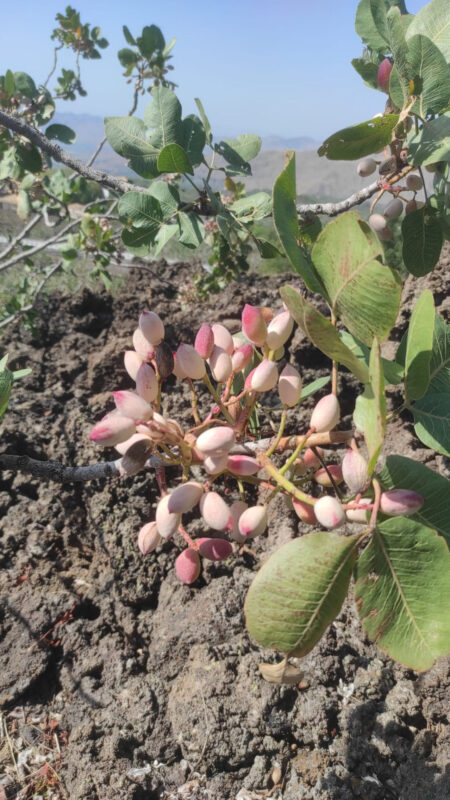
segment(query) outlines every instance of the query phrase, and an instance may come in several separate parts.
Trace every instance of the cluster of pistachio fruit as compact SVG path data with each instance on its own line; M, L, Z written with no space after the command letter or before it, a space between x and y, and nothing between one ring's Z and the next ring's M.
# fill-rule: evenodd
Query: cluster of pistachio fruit
M214 561L228 558L235 548L265 531L268 523L267 509L271 500L280 492L289 498L297 515L306 523L331 529L341 527L346 521L368 523L378 512L393 515L414 513L423 503L423 498L415 492L400 489L384 492L375 501L368 491L371 483L367 461L359 451L352 432L333 432L340 419L340 407L336 394L330 393L319 400L312 413L308 430L301 436L283 436L289 410L299 403L302 391L302 379L297 369L289 363L279 372L278 362L284 358L284 347L293 331L293 319L285 308L274 314L270 309L246 304L242 314L242 330L234 336L221 324L202 324L193 344L181 343L174 354L164 340L165 330L161 318L153 311L143 311L133 337L133 350L125 351L124 362L126 371L135 384L135 389L114 392L115 409L96 424L89 437L92 441L104 446L114 446L121 456L116 463L121 475L133 475L149 463L155 467L161 498L157 504L155 519L146 523L138 533L138 546L143 555L153 552L160 542L179 534L185 546L175 561L176 576L187 585L193 583L201 572L201 557ZM185 431L175 419L165 417L160 413L162 383L172 374L189 385L194 426ZM251 441L251 420L263 394L276 388L281 402L281 420L277 431L269 440ZM212 535L193 540L183 525L183 515L193 511L197 505L204 522ZM351 442L341 464L326 464L321 445ZM215 488L223 475L236 481L240 499L229 504ZM210 411L200 420L196 384L201 380L211 395ZM182 474L181 483L169 492L166 487L165 467L178 466ZM317 498L302 488L312 482L320 492L330 488L336 494L323 494ZM250 505L245 501L248 487L258 490L258 503ZM274 465L272 454L291 452L282 466ZM344 503L340 485L345 481L350 495Z

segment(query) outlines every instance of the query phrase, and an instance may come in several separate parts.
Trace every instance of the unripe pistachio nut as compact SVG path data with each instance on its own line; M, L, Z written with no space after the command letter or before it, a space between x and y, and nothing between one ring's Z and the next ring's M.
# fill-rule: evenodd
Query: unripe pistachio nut
M218 323L212 324L212 329L214 340L215 345L223 350L229 355L233 354L234 348L233 339L230 333L226 327Z
M302 390L302 379L300 374L292 365L287 364L281 372L278 382L278 391L282 404L291 407L295 406L299 401Z
M213 376L216 381L223 383L227 381L232 372L232 363L231 356L223 349L215 344L209 360L209 365Z
M228 453L235 443L235 434L232 428L227 426L217 426L209 429L200 434L196 442L196 448L206 456L220 456Z
M314 508L315 514L318 521L321 525L329 529L337 528L343 525L346 519L344 510L340 502L335 498L331 496L324 496L316 501Z
M134 442L130 445L120 461L120 467L119 467L121 475L132 476L138 473L145 466L147 461L151 454L153 447L153 442L147 437Z
M234 474L244 476L248 476L256 474L261 468L261 466L254 457L244 455L230 455L227 460L227 469Z
M145 400L136 393L128 390L113 392L114 399L117 409L121 415L132 418L137 421L148 421L153 415L153 409Z
M339 402L336 396L332 393L321 398L316 405L313 411L310 422L310 427L315 429L316 432L327 432L332 430L338 423L340 418L340 409Z
M128 449L134 444L139 441L150 442L148 443L152 444L149 438L148 433L139 433L135 432L131 437L124 441L116 445L115 448L121 455L125 455Z
M379 213L375 213L370 215L369 220L369 224L372 229L378 234L386 230L387 226L387 222L385 217Z
M292 502L293 507L298 517L304 522L310 525L317 525L317 519L314 510L315 501L314 498L310 497L312 503L308 503L293 497Z
M200 502L200 511L203 518L207 525L215 530L223 531L232 529L233 523L229 507L220 495L216 492L208 492L201 497Z
M203 486L199 483L193 481L189 481L179 486L169 495L168 510L171 513L185 513L193 509L194 507L199 501L203 493Z
M272 389L276 386L278 379L278 371L276 363L267 359L263 359L260 364L256 367L251 380L251 389L255 391L262 392L270 391Z
M199 553L208 560L215 561L223 560L229 557L232 553L232 544L226 540L218 538L200 538L195 541L199 547Z
M342 473L345 481L352 494L356 494L364 492L367 488L369 483L368 464L365 458L358 452L351 449L348 449L342 463Z
M403 489L394 489L382 493L380 500L380 510L385 514L391 516L407 516L413 514L421 508L424 503L424 497L414 491Z
M206 372L205 362L192 345L181 343L177 350L177 360L182 371L192 380L198 380L203 378Z
M314 469L320 465L320 460L316 454L311 448L307 448L303 454L303 460L305 464L308 469ZM324 452L322 448L318 447L314 449L316 449L319 455L323 458L324 456Z
M380 64L378 69L377 78L378 85L381 90L389 95L389 84L391 71L393 66L391 62L388 58L384 58Z
M242 371L250 362L252 358L253 354L253 348L251 344L243 344L236 349L232 356L232 368L234 372Z
M169 513L168 506L170 495L165 495L158 503L156 510L156 521L159 533L165 539L171 538L178 529L181 522L181 514Z
M334 479L334 483L338 485L343 482L343 474L341 465L332 464L327 466L326 470L324 466L315 472L314 477L315 482L324 487L332 487L333 483L330 476Z
M363 506L370 506L373 502L372 498L360 498L358 505L362 507L358 508L346 510L346 517L348 521L352 522L367 523L368 519L369 511L364 509Z
M136 378L139 367L144 363L143 358L134 350L129 350L124 352L124 362L125 368L128 374L133 381L136 381Z
M239 530L239 520L242 514L248 507L247 503L241 500L236 501L231 505L230 510L233 522L233 526L230 532L231 537L237 542L241 545L247 538L241 534Z
M149 364L143 363L139 368L136 377L136 390L139 396L143 398L147 403L151 403L156 399L158 391L158 380L154 370Z
M274 317L269 324L267 330L267 344L271 350L276 350L282 347L289 338L292 332L294 323L293 319L288 311L283 311Z
M192 548L187 548L180 553L175 562L175 571L180 581L188 585L193 583L199 576L201 568L200 558L198 552Z
M422 179L419 175L413 174L409 174L406 179L406 184L408 189L414 191L418 191L423 188L423 183Z
M259 346L263 345L265 343L267 335L267 327L261 308L255 307L247 303L244 307L242 314L242 329L244 334L248 340Z
M216 475L225 470L226 470L228 457L227 454L216 456L206 456L204 459L202 464L207 473L211 475Z
M139 327L134 331L132 339L133 345L135 350L138 354L144 361L148 362L154 359L156 350L154 346L146 339Z
M359 162L357 166L357 170L358 174L362 177L367 177L375 172L377 166L377 162L371 158L366 158Z
M210 325L206 323L203 323L196 335L194 346L199 355L205 360L209 358L214 348L214 336L213 331Z
M115 446L128 439L136 432L135 421L130 417L126 417L114 411L104 416L94 427L89 435L89 439L94 442L103 446Z
M164 326L159 316L155 312L144 310L139 317L139 327L146 339L155 347L164 339Z
M390 219L397 219L403 212L404 205L400 198L395 198L388 204L384 210L384 214L385 218Z
M266 506L259 505L248 507L240 516L238 525L240 534L248 538L252 538L263 533L268 523Z
M157 529L156 522L149 522L140 529L138 536L138 546L141 552L144 556L153 551L154 551L161 540L161 537Z

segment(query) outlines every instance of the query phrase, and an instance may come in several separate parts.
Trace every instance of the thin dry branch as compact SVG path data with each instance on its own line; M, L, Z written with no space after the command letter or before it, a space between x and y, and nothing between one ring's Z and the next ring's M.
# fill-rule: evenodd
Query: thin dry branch
M132 191L147 194L147 189L131 183L94 168L88 167L85 163L69 154L54 142L50 140L38 130L17 118L0 110L0 124L28 140L57 161L71 168L79 174L108 188L121 193Z

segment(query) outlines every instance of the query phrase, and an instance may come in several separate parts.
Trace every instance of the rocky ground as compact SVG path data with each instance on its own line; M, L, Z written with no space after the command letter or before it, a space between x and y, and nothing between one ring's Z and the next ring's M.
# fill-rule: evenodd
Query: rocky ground
M257 667L264 655L245 633L242 609L246 591L261 561L279 545L302 533L302 525L282 500L273 509L268 533L251 543L255 553L242 552L226 562L208 565L192 588L179 583L172 566L179 547L171 541L143 559L136 547L136 532L151 516L157 497L153 472L147 471L132 479L60 486L5 471L0 488L1 531L0 536L0 695L3 709L0 748L0 798L69 798L73 800L211 800L268 798L294 800L448 800L450 793L449 662L442 658L428 673L418 674L395 664L364 637L351 598L316 649L303 660L304 678L298 686L281 687L264 682ZM17 384L3 426L2 451L84 465L99 459L99 451L88 440L90 428L111 406L110 390L131 386L121 362L143 306L156 310L167 324L167 339L174 348L180 340L190 341L202 321L221 321L236 330L243 302L278 306L277 291L286 278L249 275L206 303L190 302L191 266L156 264L135 269L117 296L88 292L69 298L54 296L41 306L36 336L14 329L3 342L14 368L31 366L31 376ZM424 449L416 439L406 416L394 425L386 451L404 453L445 472L444 459ZM326 372L327 360L296 333L290 348L291 359L302 371L305 383ZM431 286L443 314L448 308L448 251L434 275L408 284L404 292L410 307L420 288ZM188 406L179 383L169 385L165 409L187 418ZM353 384L344 376L342 397L346 411L351 412ZM409 313L405 310L393 335L398 342Z

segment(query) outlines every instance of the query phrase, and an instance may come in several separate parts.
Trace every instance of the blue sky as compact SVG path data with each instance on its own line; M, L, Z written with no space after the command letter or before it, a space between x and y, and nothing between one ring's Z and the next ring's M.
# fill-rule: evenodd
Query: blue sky
M126 24L134 35L138 35L144 25L157 24L168 42L174 35L178 40L173 51L173 78L179 85L178 93L185 114L195 112L194 96L200 97L216 134L227 135L250 132L262 135L309 136L319 140L340 128L367 119L384 108L383 96L365 86L350 64L351 59L361 54L362 45L353 28L357 0L262 0L190 0L166 0L157 4L135 0L120 4L110 0L72 0L72 5L81 12L82 21L100 26L110 45L102 54L102 61L82 61L82 81L89 95L74 102L59 103L59 110L104 116L125 114L130 106L130 87L126 85L116 54L125 44L121 25ZM50 36L56 13L64 10L66 3L52 0L15 0L3 6L0 57L0 74L7 69L27 71L37 82L45 80L52 60ZM426 3L422 0L407 0L408 11L415 14ZM60 64L69 68L73 61L66 55Z

